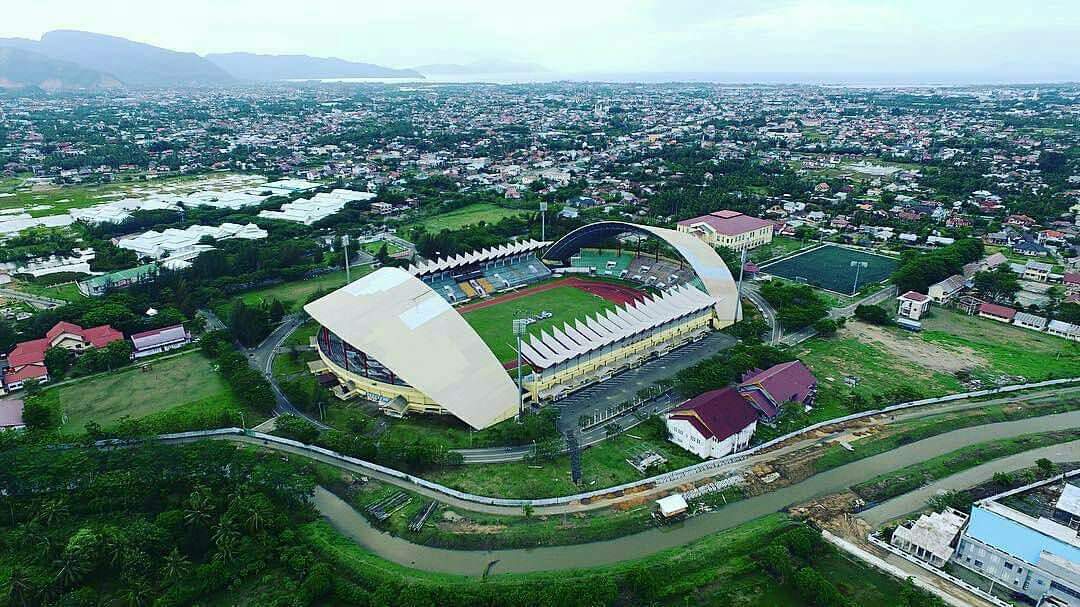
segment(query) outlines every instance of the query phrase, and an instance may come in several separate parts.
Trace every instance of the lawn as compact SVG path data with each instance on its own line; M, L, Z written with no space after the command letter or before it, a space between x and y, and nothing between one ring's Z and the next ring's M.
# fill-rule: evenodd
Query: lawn
M71 282L58 285L46 285L23 280L18 280L5 287L32 295L47 297L72 302L83 299L84 297L74 282Z
M361 244L361 249L373 256L377 255L384 244L387 248L387 255L393 255L404 250L404 248L396 244L382 240L380 240Z
M237 402L225 382L212 367L211 362L197 351L170 358L150 362L150 371L142 371L134 366L119 372L94 377L42 391L36 398L46 398L58 404L64 417L63 431L78 432L91 420L105 427L124 416L140 418L182 406L222 406L233 405Z
M897 266L897 261L887 257L831 245L827 245L815 250L768 265L762 268L764 272L799 282L803 282L842 294L849 294L868 284L879 282L889 277ZM858 269L858 281L856 286L856 268L849 266L853 262L866 262L868 267Z
M529 325L528 331L530 335L558 326L601 310L612 309L615 305L599 297L573 287L560 286L500 304L465 312L463 317L476 331L500 361L512 361L516 355L512 325L512 321L517 313L532 317L546 311L553 315L549 318L539 320Z
M649 469L647 476L684 467L702 461L666 440L665 431L660 424L644 423L626 431L622 434L589 447L582 451L582 486L576 486L571 480L569 456L561 456L549 461L537 463L523 462L469 465L443 469L426 474L425 478L464 491L480 495L513 498L534 498L573 494L585 490L601 489L641 479L642 475L625 460L641 451L652 450L669 460L662 469Z
M275 299L280 300L288 312L299 311L310 296L319 291L331 291L346 285L346 274L344 270L339 270L311 278L277 284L272 286L240 294L237 298L252 306L267 304ZM372 271L371 266L351 267L351 277L354 281Z
M489 224L496 223L505 218L523 215L529 212L524 210L503 208L489 203L477 203L449 212L422 218L412 222L409 226L422 226L429 232L434 233L444 230L456 230L468 225L476 224L480 222L485 222Z
M994 374L1021 376L1028 380L1035 381L1056 378L1080 376L1080 343L1067 341L1060 338L975 316L967 316L954 311L935 307L930 317L922 319L924 330L915 337L908 334L907 338L919 338L945 348L970 350L985 360L988 370Z
M808 241L776 235L769 244L761 246L749 251L748 256L751 261L760 263L785 255L792 253L802 248L817 245L812 241Z

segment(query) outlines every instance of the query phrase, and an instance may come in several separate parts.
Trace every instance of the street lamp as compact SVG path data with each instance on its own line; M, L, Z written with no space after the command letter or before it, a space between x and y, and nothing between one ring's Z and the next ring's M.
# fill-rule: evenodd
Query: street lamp
M539 208L541 216L541 241L546 241L546 212L548 209L548 204L545 200L539 203Z
M853 289L852 293L853 297L857 291L858 278L861 268L866 268L869 264L865 261L852 261L849 263L849 267L856 267L855 281L853 285Z
M517 385L519 396L519 406L517 419L518 423L522 423L524 414L524 398L522 382L522 368L523 364L522 355L522 339L526 331L527 325L526 319L517 314L512 323L513 332L516 339L517 359Z

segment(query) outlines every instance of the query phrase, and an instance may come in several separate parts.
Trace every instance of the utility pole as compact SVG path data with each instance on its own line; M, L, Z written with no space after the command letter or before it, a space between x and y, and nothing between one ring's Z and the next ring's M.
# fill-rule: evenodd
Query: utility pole
M740 261L739 276L737 286L737 296L738 294L737 305L739 306L736 310L736 320L740 320L741 314L743 277L747 254L747 248L742 248L740 255Z
M858 278L861 267L862 268L868 267L868 262L862 261L852 261L849 263L849 267L856 267L855 280L853 286L852 297L857 293Z
M522 382L522 369L523 365L522 352L522 339L527 326L525 319L520 317L520 314L516 314L512 322L513 332L516 338L517 354L517 366L516 370L517 376L517 383L519 399L517 422L522 424L524 420L524 398Z
M548 208L548 204L545 200L539 203L539 207L541 216L541 241L546 241L546 212Z
M348 250L349 240L349 236L350 235L346 234L341 237L341 241L344 248L345 262L345 268L347 279L347 284L352 282L351 281L350 263Z

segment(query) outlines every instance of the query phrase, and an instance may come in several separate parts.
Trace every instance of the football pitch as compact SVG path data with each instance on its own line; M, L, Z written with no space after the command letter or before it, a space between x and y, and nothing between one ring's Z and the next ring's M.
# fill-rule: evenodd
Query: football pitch
M600 297L570 286L556 286L501 303L464 312L463 316L493 352L500 361L505 363L515 359L516 355L512 324L516 312L537 320L528 326L527 333L531 335L555 326L561 327L564 323L616 306ZM545 312L551 315L545 318L540 318Z
M824 289L842 294L849 295L866 285L881 281L889 277L898 265L896 260L882 256L835 246L829 245L764 266L761 271L794 281L807 283ZM852 262L866 262L866 267L852 267ZM856 287L856 270L858 270L858 283Z

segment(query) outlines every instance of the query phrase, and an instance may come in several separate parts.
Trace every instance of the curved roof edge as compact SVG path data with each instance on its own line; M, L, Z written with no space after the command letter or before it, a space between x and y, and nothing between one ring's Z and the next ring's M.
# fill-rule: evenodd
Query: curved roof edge
M677 251L687 262L701 280L707 292L715 301L714 307L721 323L731 324L740 320L742 316L738 293L738 287L730 271L718 253L710 246L693 235L666 228L615 221L601 221L577 228L554 243L545 254L545 258L551 258L565 260L584 243L597 233L607 236L630 231L654 236L661 239Z
M314 319L354 347L372 356L413 387L474 428L483 429L517 414L519 396L516 386L492 352L475 331L455 309L425 283L400 268L384 267L303 307Z

